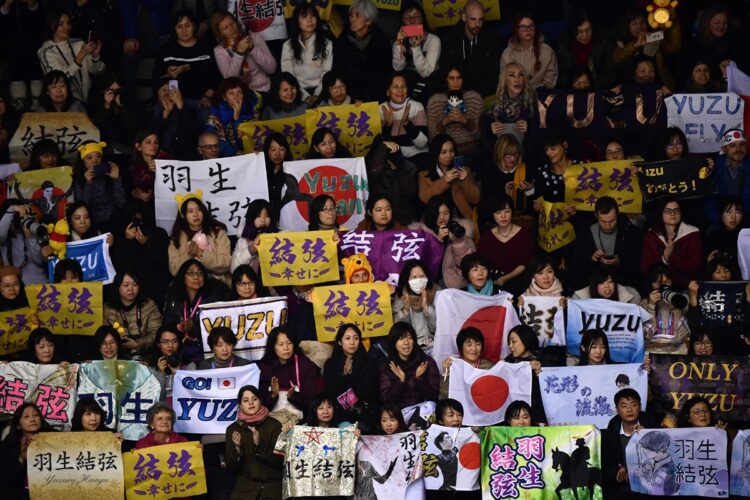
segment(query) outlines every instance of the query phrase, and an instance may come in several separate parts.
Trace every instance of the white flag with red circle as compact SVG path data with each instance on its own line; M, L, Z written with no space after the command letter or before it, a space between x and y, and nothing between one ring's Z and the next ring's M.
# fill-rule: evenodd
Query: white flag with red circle
M463 424L470 426L486 426L500 423L504 418L505 410L510 403L517 400L523 400L531 405L532 371L528 362L508 363L501 361L488 370L477 369L460 359L454 359L450 368L449 397L458 401L463 405L464 411Z
M483 358L496 362L510 354L507 342L509 330L520 323L512 302L513 296L505 291L492 296L478 295L455 289L447 289L438 292L435 299L436 321L436 331L432 356L442 371L442 361L450 356L457 356L456 336L461 329L468 327L477 327L484 336Z
M479 480L481 457L480 437L469 427L447 427L434 424L421 433L420 444L422 455L423 474L426 490L457 491L471 491L480 489Z

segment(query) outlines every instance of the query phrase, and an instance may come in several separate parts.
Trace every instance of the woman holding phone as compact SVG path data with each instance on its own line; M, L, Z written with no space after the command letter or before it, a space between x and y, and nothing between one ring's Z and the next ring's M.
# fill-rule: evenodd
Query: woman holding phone
M425 16L421 5L411 0L403 3L401 12L402 26L397 35L393 46L392 59L393 70L406 72L409 85L412 90L412 98L421 101L425 91L427 80L437 68L441 50L441 43L440 38L424 29L424 22Z

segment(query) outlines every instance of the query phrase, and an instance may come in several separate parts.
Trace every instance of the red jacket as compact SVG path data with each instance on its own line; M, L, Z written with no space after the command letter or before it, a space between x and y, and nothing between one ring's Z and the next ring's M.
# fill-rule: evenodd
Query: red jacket
M686 289L690 281L698 278L703 266L703 247L700 233L697 228L688 224L680 223L675 240L673 253L670 257L668 267L672 275L674 284ZM650 266L657 262L661 262L664 250L667 243L665 237L656 233L652 228L645 234L641 262L641 272L645 277Z

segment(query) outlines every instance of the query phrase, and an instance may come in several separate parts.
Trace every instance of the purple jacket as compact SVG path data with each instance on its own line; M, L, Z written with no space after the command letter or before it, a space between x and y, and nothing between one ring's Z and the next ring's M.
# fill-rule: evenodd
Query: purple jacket
M279 398L273 398L270 390L271 378L275 376L279 382L280 391L286 391L293 385L299 388L289 400L299 410L306 412L309 404L313 397L322 392L322 381L318 367L303 354L297 354L297 364L294 357L284 364L279 361L278 357L273 356L271 360L262 360L257 363L260 370L259 389L262 396L263 404L271 411L276 404ZM297 365L299 369L299 378L297 374Z
M390 368L388 360L382 364L380 374L380 387L382 402L391 403L403 408L426 401L438 401L440 375L436 362L430 357L421 352L411 360L404 362L399 359L397 363L405 373L405 382L401 382ZM424 361L428 361L427 371L417 380L416 375L417 367Z

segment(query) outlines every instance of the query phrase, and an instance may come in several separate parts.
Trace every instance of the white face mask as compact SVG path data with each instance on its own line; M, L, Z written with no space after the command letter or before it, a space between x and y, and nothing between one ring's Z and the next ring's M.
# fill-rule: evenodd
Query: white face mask
M416 294L421 294L426 287L429 280L425 277L421 277L423 278L418 278L410 279L408 282L410 289Z

